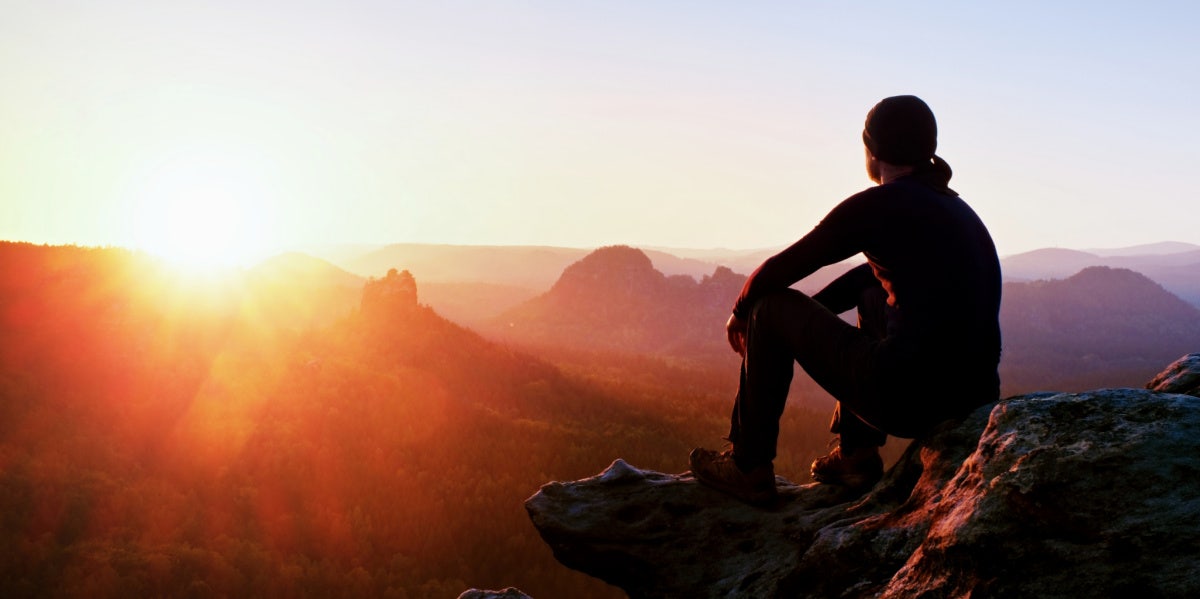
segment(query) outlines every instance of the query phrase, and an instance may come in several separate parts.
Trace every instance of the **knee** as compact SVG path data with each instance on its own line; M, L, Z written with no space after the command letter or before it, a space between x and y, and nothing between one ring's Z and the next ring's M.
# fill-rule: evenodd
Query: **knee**
M797 304L807 301L814 302L808 296L794 289L786 289L766 295L755 302L750 313L751 323L758 322L777 322L790 313L794 315Z
M751 337L757 337L765 330L778 329L783 311L780 307L781 301L778 293L772 293L757 300L752 306L747 324L748 332Z

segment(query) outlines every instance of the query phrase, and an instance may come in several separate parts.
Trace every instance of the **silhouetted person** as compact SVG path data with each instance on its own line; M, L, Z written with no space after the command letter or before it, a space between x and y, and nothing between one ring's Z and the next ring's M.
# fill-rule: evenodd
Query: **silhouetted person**
M694 474L702 482L754 504L770 503L776 496L773 465L781 417L796 362L838 401L831 428L840 442L832 452L811 464L815 480L865 490L883 476L879 450L888 435L909 438L920 436L945 420L962 417L978 406L998 400L1000 343L998 317L1001 289L999 262L990 234L972 209L948 185L952 169L935 153L937 129L933 111L915 95L882 99L867 115L863 136L868 176L877 184L840 202L809 234L762 264L746 282L726 326L730 346L743 357L739 389L732 412L728 452L695 449L689 457ZM810 297L789 287L818 269L862 253L867 260ZM836 315L852 308L858 309L859 327L850 326Z

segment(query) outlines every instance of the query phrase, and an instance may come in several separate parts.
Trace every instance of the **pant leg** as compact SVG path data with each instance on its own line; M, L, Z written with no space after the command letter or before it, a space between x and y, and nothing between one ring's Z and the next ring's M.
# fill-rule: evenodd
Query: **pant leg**
M739 388L731 418L729 440L733 443L735 457L744 468L771 462L776 454L779 425L793 374L794 363L798 362L818 383L840 401L863 396L869 387L872 358L878 341L862 330L847 323L808 296L790 289L763 298L752 309L748 324L745 355L740 374Z
M873 276L857 290L855 303L857 308L859 329L875 339L881 340L887 335L887 292ZM887 434L864 421L850 410L844 410L840 401L836 404L829 431L840 436L839 445L846 449L882 446L886 442Z
M867 423L850 410L844 409L840 400L835 406L829 431L839 437L839 446L847 450L869 447L880 447L884 445L887 438L887 434Z
M780 421L792 377L794 361L839 402L839 430L851 443L878 444L882 433L911 439L925 433L935 424L955 415L942 395L932 394L916 363L884 347L889 339L880 340L866 330L850 325L805 294L789 289L764 297L753 307L748 325L746 355L743 361L739 388L731 418L729 439L734 445L734 455L745 468L774 460ZM849 413L858 421L850 424ZM884 303L883 314L891 308Z

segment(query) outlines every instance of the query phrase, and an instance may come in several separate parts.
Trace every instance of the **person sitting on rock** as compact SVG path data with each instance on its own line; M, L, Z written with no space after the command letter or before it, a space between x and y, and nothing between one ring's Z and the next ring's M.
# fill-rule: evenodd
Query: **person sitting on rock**
M732 412L727 452L693 449L689 461L697 480L755 505L775 500L774 461L781 417L796 363L837 400L831 427L839 442L831 453L812 462L813 479L865 491L882 477L881 447L889 435L914 439L945 420L962 417L977 407L998 400L1000 343L999 312L1001 285L999 261L989 232L976 214L948 185L952 172L948 164L936 154L937 128L932 110L917 96L886 97L868 112L863 133L868 176L876 185L844 200L799 241L763 262L746 281L726 325L729 344L742 358L740 381ZM851 270L811 297L789 287L819 269L862 253L867 263ZM859 327L851 326L836 315L857 307Z

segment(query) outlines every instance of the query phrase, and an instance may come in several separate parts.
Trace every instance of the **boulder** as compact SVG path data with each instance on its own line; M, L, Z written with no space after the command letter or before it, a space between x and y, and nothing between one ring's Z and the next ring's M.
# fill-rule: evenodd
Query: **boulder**
M915 440L877 486L859 497L833 485L799 484L776 478L784 501L772 510L756 509L698 483L690 473L668 474L642 470L618 459L600 475L578 481L548 483L524 504L535 526L561 563L616 585L633 597L1061 597L1104 596L1187 597L1200 595L1200 398L1145 389L1106 389L1074 394L1041 393L1014 397L980 408L961 421L947 423L926 438ZM1169 380L1200 371L1196 359Z
M1147 384L1145 388L1164 393L1180 393L1200 397L1200 353L1192 353L1184 356L1170 365L1162 372L1157 375Z

